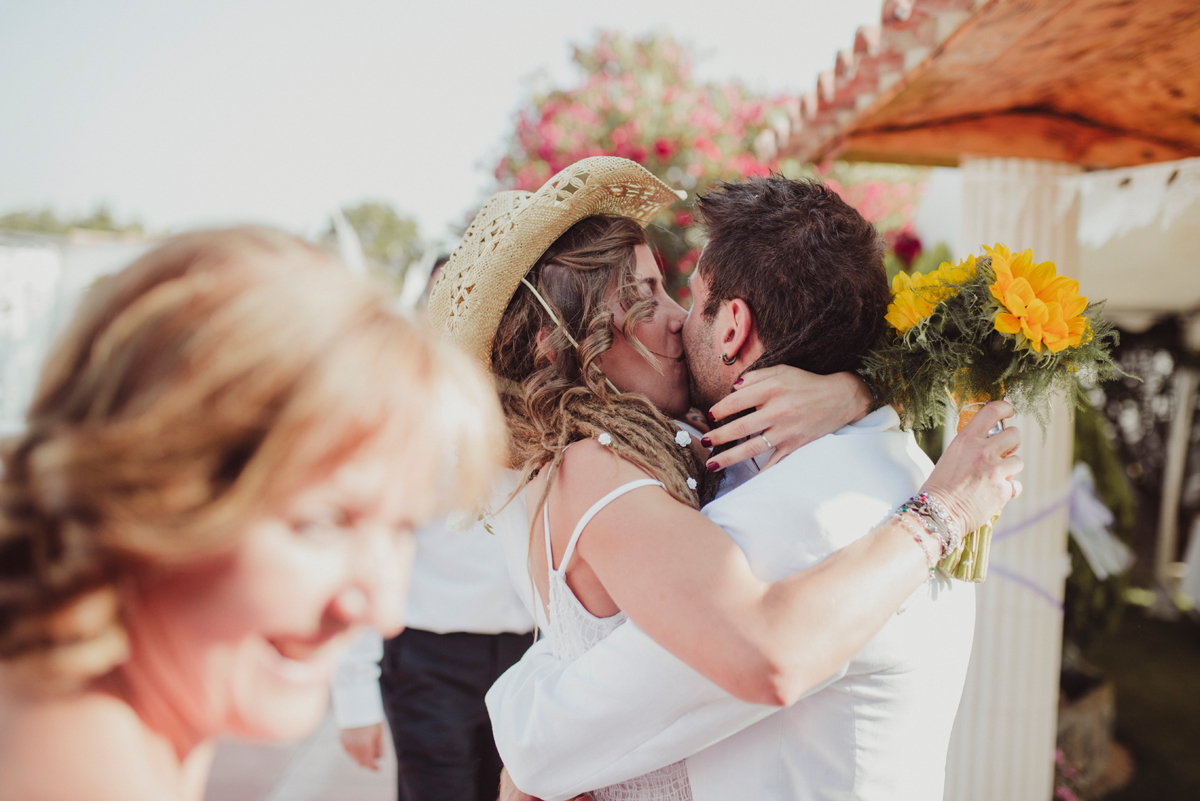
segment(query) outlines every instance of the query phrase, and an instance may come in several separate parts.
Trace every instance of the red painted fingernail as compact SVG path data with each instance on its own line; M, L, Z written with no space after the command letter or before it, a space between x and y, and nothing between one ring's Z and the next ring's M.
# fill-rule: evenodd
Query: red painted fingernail
M714 461L709 461L706 466L709 472L717 472L720 468L719 464Z
M706 436L701 438L701 442L703 446L711 448L712 444L710 438Z
M716 419L711 411L707 412L707 417L709 421L714 421L714 423Z
M740 378L738 380L734 382L734 386L738 386L742 385L744 379Z

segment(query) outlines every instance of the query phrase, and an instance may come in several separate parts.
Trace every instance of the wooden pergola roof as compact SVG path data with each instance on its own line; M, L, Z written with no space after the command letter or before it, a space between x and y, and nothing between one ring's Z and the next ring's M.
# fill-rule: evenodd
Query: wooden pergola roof
M956 166L963 155L1020 157L1068 161L1090 168L1109 168L1200 156L1200 2L1196 0L885 0L880 25L859 28L853 48L839 53L834 69L819 76L816 89L802 98L782 152L811 162L831 158Z

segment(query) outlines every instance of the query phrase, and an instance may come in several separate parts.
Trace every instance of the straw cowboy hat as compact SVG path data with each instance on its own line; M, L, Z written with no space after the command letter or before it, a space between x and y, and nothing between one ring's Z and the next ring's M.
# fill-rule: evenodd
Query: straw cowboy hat
M508 191L497 193L483 206L449 259L432 290L428 305L429 317L435 328L490 372L493 341L502 316L523 280L545 251L574 224L589 216L604 215L627 217L645 226L665 207L687 195L677 193L636 162L614 157L594 157L581 160L558 173L536 192Z

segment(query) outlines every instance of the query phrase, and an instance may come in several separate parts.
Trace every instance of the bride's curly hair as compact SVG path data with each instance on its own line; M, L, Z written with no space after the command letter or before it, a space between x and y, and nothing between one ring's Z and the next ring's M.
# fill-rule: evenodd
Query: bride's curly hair
M179 235L93 288L45 364L23 433L0 444L0 671L22 680L22 691L70 691L118 667L129 651L122 598L137 569L178 567L217 554L235 543L253 516L274 512L306 483L334 468L383 431L405 426L407 457L468 497L484 489L502 449L501 421L491 388L461 357L391 311L387 296L352 277L323 251L277 230L248 228Z
M680 446L675 438L679 429L642 394L613 392L598 365L598 359L613 346L614 316L608 302L612 287L626 315L621 333L650 364L657 364L655 357L635 336L635 327L655 314L656 302L646 297L637 283L635 246L647 244L645 233L635 221L621 217L593 216L576 223L551 245L526 276L550 306L562 325L557 325L528 287L520 286L501 319L494 341L491 364L499 385L503 410L508 424L512 467L522 472L521 487L536 472L549 466L551 482L570 443L608 433L613 451L661 481L672 497L696 509L710 498L716 483L693 448ZM697 479L696 490L688 486L689 477ZM539 332L546 334L539 345Z

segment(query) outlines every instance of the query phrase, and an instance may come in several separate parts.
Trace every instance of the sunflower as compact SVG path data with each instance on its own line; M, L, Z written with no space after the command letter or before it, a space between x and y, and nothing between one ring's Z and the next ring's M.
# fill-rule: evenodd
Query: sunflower
M957 294L958 286L976 276L976 258L970 255L965 260L953 263L944 262L935 270L927 274L902 272L896 275L892 285L893 298L884 319L901 335L929 316L940 302Z
M1001 334L1015 338L1018 346L1041 354L1043 345L1051 353L1057 353L1068 347L1077 347L1091 337L1090 323L1083 313L1087 307L1087 298L1080 296L1078 282L1065 276L1058 276L1053 262L1033 263L1032 251L1028 249L1014 255L1005 245L998 244L993 248L984 248L990 258L996 281L988 288L998 304L994 322L995 329Z

